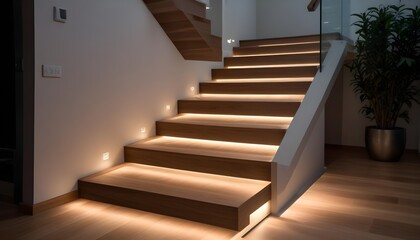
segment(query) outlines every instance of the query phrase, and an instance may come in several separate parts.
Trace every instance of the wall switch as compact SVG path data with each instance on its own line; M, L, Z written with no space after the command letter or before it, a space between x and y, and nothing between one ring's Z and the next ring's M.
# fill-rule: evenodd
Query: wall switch
M63 8L55 7L54 5L53 9L54 21L59 22L65 23L67 19L67 10Z
M62 76L62 66L52 65L42 65L42 76L44 77L61 78Z

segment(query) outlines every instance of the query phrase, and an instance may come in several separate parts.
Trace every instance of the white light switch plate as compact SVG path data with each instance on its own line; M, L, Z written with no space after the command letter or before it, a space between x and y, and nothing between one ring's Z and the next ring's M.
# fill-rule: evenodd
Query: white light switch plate
M43 65L42 68L42 73L43 77L61 78L62 76L62 66L54 65Z
M58 22L65 23L67 19L67 10L63 8L61 8L54 6L53 9L53 13L54 21Z

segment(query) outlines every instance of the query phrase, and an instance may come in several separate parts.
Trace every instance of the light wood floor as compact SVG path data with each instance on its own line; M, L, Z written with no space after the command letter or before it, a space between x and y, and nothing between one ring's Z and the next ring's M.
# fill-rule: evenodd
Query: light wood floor
M401 162L395 163L382 163L369 160L364 151L359 149L335 149L329 148L326 156L328 171L288 210L280 218L270 216L245 237L245 239L259 240L282 239L292 240L299 239L420 239L420 158L417 153L411 152L405 154ZM2 214L12 210L10 205L0 204L0 235L0 239L80 239L84 240L95 239L195 239L221 240L230 238L235 232L211 226L120 207L81 199L32 217Z

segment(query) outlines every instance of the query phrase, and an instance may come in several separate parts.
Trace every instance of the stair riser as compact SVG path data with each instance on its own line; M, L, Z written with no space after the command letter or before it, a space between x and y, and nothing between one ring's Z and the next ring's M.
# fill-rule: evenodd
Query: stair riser
M213 114L242 115L265 116L274 116L293 117L295 114L300 104L295 102L239 102L217 101L199 101L180 100L178 103L178 113L190 113Z
M188 124L165 122L157 122L157 135L199 139L215 140L220 141L227 141L247 143L264 144L279 145L286 131L281 129L262 129L252 128L232 127L220 126L200 125Z
M209 82L200 83L200 93L215 94L306 94L311 82L273 82L251 83L242 82L240 83L223 83Z
M92 200L141 210L185 219L239 231L246 226L238 226L239 218L245 216L239 216L238 209L236 208L186 199L146 192L100 184L79 181L79 197Z
M201 172L229 176L254 179L263 180L271 180L271 163L267 162L254 161L238 159L215 157L180 153L172 152L158 151L146 149L133 149L126 146L124 151L125 157L125 162L129 162L176 169Z
M233 57L225 58L224 62L224 66L227 67L249 66L268 65L292 64L298 64L319 63L319 54L295 54L293 55L286 55L272 56L250 57Z
M286 38L268 39L254 40L250 40L240 41L240 46L243 47L250 47L262 45L277 44L290 44L304 42L320 41L320 36L318 35L309 35L307 36L292 37Z
M317 71L317 67L285 67L281 68L267 68L245 69L212 69L212 80L219 79L235 79L270 78L309 78L314 77Z
M233 48L233 51L234 55L250 55L271 54L288 54L300 52L308 52L319 51L320 47L318 43L313 43L315 44L304 44L298 45L284 46L262 47L255 47L237 48Z

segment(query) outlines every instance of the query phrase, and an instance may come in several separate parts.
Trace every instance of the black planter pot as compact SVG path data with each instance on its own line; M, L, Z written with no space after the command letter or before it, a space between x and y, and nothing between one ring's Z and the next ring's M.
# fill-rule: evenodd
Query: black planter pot
M365 128L365 142L368 153L370 157L375 160L382 161L398 161L401 157L405 149L406 143L406 128L384 129L379 129L373 126L370 126Z

